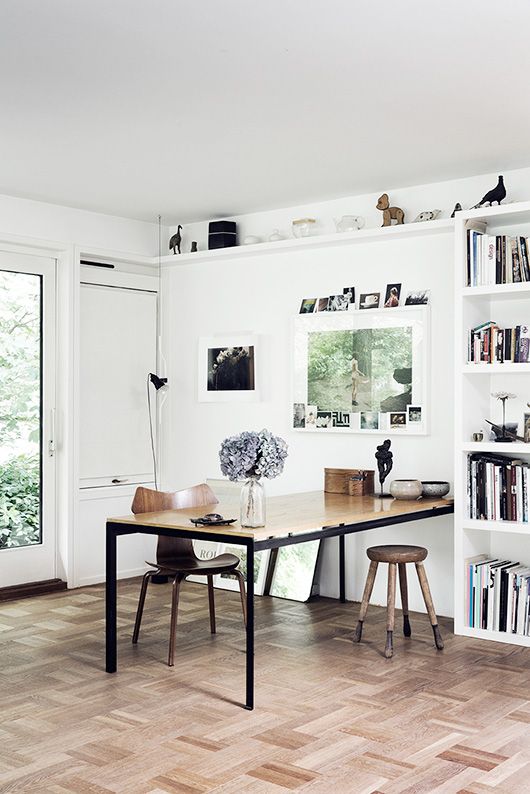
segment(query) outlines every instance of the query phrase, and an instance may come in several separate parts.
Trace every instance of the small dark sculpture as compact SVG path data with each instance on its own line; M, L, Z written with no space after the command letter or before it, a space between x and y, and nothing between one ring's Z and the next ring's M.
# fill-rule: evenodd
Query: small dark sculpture
M190 252L193 253L198 251L197 247L197 243L196 241L192 241L191 245Z
M493 202L497 202L498 206L506 196L506 190L504 184L503 176L499 175L496 187L486 193L480 201L472 208L480 208L486 204L493 205Z
M179 223L177 233L172 236L169 242L169 250L173 250L173 254L176 254L178 249L178 254L181 254L181 250L180 245L181 245L182 237L180 231L183 227Z
M457 212L462 211L462 207L460 203L457 202L452 212L450 217L453 218L455 217L456 213Z
M393 454L390 452L391 440L387 438L381 445L377 446L377 450L375 454L379 473L380 491L379 498L389 498L390 495L383 492L383 484L393 466Z
M388 194L384 193L379 197L376 208L383 212L383 222L382 226L391 226L394 220L398 225L404 223L404 211L398 207L391 207Z

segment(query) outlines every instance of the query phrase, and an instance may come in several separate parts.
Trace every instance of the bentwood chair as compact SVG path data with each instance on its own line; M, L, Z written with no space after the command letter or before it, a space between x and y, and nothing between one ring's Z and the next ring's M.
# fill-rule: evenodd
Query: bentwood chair
M148 585L153 576L158 575L173 577L168 666L174 666L174 658L180 585L188 575L203 575L207 577L211 634L216 633L213 575L229 573L237 578L239 583L244 624L246 625L245 583L243 575L237 570L240 560L235 554L223 554L207 560L202 560L195 555L192 539L175 538L159 535L156 554L156 563L146 562L153 568L144 574L142 582L132 641L135 645L138 640ZM200 484L187 489L175 492L161 492L139 486L136 491L131 508L133 514L159 512L170 510L211 505L218 502L213 492L207 484Z

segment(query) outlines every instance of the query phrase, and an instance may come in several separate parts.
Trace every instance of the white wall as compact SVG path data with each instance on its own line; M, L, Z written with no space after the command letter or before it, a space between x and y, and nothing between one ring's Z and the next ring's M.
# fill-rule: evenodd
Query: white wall
M352 245L327 251L319 249L240 258L219 263L207 262L168 267L164 275L163 338L171 387L165 409L163 467L165 486L179 488L210 477L219 477L218 451L222 438L245 429L268 428L286 438L290 451L284 476L265 484L269 495L322 488L324 466L374 467L374 450L379 436L296 434L290 426L291 325L302 298L332 294L347 285L355 285L358 291L383 290L388 282L403 282L403 290L428 287L432 292L431 433L426 437L394 437L393 446L395 463L392 477L417 477L421 479L453 479L453 235L449 234ZM197 401L197 344L200 336L251 330L263 336L267 384L263 401L255 404L201 403ZM347 599L360 599L367 567L365 547L376 543L397 542L424 544L431 552L426 564L438 613L453 615L452 518L444 517L361 534L347 538ZM239 233L266 236L277 227L288 237L292 218L308 215L319 218L319 233L334 232L333 217L348 212L365 215L368 226L380 226L381 217L375 206L377 194L237 217ZM439 208L447 218L457 200L465 207L477 202L496 182L498 174L390 191L391 202L403 207L410 221L422 210ZM324 555L320 591L325 595L338 596L337 542L327 541ZM530 169L504 173L510 200L526 200L530 192ZM206 248L207 222L185 227L183 251L188 251L191 240L198 240L200 251ZM410 608L424 611L417 582L411 581ZM372 601L386 603L385 578L380 572Z

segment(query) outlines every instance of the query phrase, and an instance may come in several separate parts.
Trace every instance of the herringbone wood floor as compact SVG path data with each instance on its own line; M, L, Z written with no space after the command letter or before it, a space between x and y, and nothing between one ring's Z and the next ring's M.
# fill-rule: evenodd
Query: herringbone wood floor
M196 584L184 585L179 620L177 663L172 670L166 666L169 602L169 586L154 586L148 596L143 632L135 649L129 641L140 582L133 580L119 584L120 671L111 677L103 672L104 598L101 586L0 605L1 668L0 791L52 794L195 794L199 792L269 794L298 790L312 794L385 794L435 792L470 794L530 792L530 650L453 637L449 620L440 620L447 648L436 653L426 616L412 614L412 639L396 636L394 658L386 661L382 653L385 637L384 610L370 606L361 646L350 643L359 607L323 599L308 605L270 599L257 599L257 709L251 713L233 703L242 699L244 684L243 636L238 594L217 590L218 635L209 635L206 588Z

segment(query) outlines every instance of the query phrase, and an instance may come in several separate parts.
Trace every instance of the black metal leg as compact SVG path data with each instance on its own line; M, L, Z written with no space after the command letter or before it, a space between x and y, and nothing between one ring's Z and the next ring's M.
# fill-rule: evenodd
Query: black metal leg
M252 711L254 707L254 546L252 540L246 547L247 558L246 563L247 572L246 581L246 596L247 612L246 635L246 697L245 708Z
M345 535L339 535L339 587L340 599L341 603L345 603L346 599L345 588Z
M117 536L115 531L107 525L106 534L106 645L106 673L115 673L117 669L117 629L116 625L117 617L117 594L116 577L117 573L116 569L117 565Z

